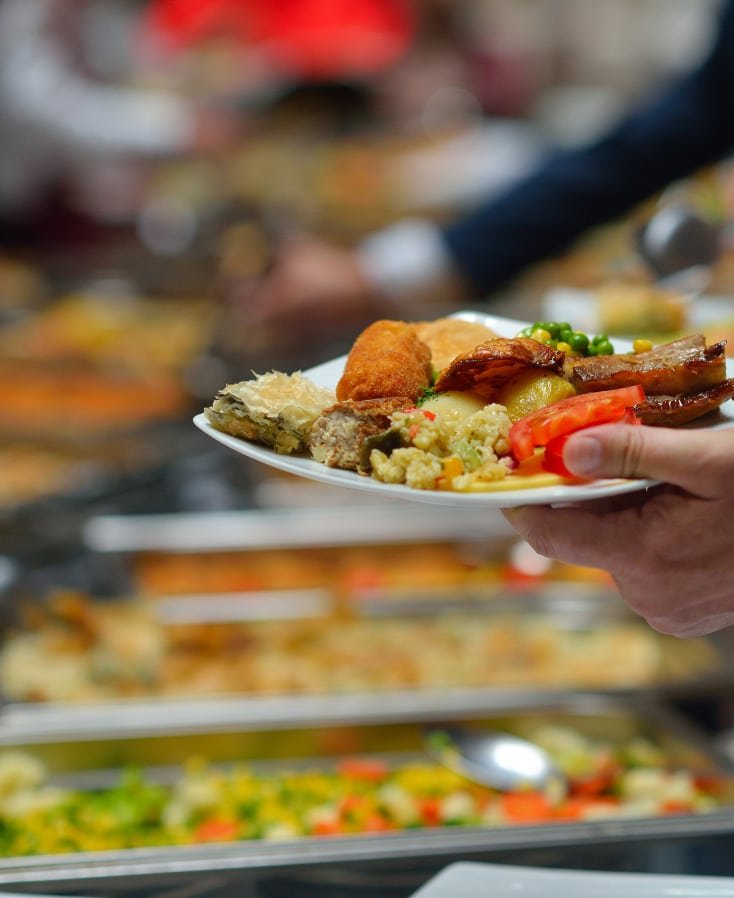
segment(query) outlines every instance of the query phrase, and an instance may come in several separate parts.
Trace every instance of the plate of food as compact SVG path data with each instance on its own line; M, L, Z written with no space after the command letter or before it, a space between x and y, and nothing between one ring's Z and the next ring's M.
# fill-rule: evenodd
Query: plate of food
M404 499L442 505L478 505L499 508L533 504L564 504L608 497L648 488L655 482L641 479L583 480L569 476L563 468L561 439L571 431L605 421L623 421L634 424L717 428L734 426L734 370L727 370L724 342L709 346L698 333L657 347L578 332L565 322L532 323L469 311L427 322L376 321L359 334L348 354L303 371L256 374L250 379L224 386L206 409L193 420L196 426L212 438L246 457L289 473L335 486L369 491L381 498Z

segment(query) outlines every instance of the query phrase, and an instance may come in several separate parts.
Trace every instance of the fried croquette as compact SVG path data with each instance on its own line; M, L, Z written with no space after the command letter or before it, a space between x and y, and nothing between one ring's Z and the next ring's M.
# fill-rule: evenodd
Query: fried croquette
M418 336L414 326L405 322L382 319L371 324L357 337L348 356L342 376L337 385L336 392L338 401L375 399L398 396L405 396L415 401L425 389L430 386L432 370L430 349Z

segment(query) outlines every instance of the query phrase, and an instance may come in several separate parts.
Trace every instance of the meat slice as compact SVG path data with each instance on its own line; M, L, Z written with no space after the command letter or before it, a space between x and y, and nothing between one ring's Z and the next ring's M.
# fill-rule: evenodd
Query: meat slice
M457 356L439 376L433 388L438 392L455 391L471 391L478 394L487 402L492 402L499 391L509 380L527 369L535 369L558 373L563 369L564 353L530 338L491 338L470 351Z
M734 377L700 392L670 396L660 395L647 397L643 402L634 407L634 411L644 424L663 426L678 426L694 420L716 409L725 401L734 396Z
M367 438L388 430L391 424L390 414L410 407L414 404L410 397L389 397L384 399L346 400L327 408L315 422L310 434L309 449L314 459L328 466L367 473L369 464L363 457L362 449Z
M678 394L698 393L721 383L726 377L725 340L707 347L703 335L694 335L656 347L648 352L566 359L565 374L578 393L584 393L641 384L646 394L674 397Z

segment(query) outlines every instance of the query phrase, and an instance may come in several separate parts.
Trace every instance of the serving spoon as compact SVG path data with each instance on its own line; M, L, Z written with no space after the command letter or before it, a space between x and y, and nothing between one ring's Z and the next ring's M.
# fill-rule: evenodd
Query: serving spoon
M499 791L506 792L522 789L542 790L552 787L565 789L567 779L554 763L546 751L532 742L504 732L477 732L456 728L428 733L427 748L433 758L443 765L469 779Z
M636 240L638 252L654 274L658 286L694 297L704 292L710 283L712 268L722 249L721 228L698 214L686 205L677 204L663 207L653 215L637 233Z

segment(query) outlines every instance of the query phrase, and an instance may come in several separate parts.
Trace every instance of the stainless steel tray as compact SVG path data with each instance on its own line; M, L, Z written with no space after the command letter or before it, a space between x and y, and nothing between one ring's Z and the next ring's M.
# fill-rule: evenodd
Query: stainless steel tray
M131 884L215 873L254 876L263 871L280 874L314 868L345 869L366 864L405 868L430 861L441 866L454 860L476 857L503 857L527 850L553 852L560 860L592 846L599 850L649 842L675 845L676 840L713 838L734 833L734 790L722 808L707 815L679 815L661 818L607 820L496 828L442 828L377 835L330 838L306 838L285 843L242 842L229 844L6 859L0 865L0 885L35 884L85 884L88 889L104 884ZM214 763L242 762L293 765L319 762L340 756L335 746L349 745L349 754L374 755L415 754L423 750L425 729L421 722L350 724L313 721L297 725L241 728L227 733L186 734L185 730L163 736L147 735L119 740L100 732L95 739L49 742L43 745L15 742L15 747L38 755L57 779L66 784L102 784L117 776L121 766L139 764L150 777L170 778L172 767L190 755L204 756ZM660 706L622 704L593 695L581 696L550 707L528 706L469 718L471 726L499 727L522 733L543 721L570 725L591 737L621 742L638 735L655 739L675 764L702 772L734 776L734 767L689 725Z
M81 703L42 703L6 702L0 709L0 745L23 741L37 744L64 739L128 738L148 734L228 732L243 727L284 727L306 723L381 723L423 720L479 714L514 707L567 701L577 689L612 696L638 697L713 698L727 690L734 680L732 655L726 634L711 636L701 644L711 655L711 666L699 670L690 665L694 644L651 633L651 638L659 642L662 665L659 677L645 684L604 689L582 683L557 687L542 683L514 686L510 683L467 687L447 686L334 693L264 696L248 694L119 699ZM630 619L640 624L615 595L581 590L575 594L567 586L548 588L542 593L483 600L474 598L421 601L420 596L365 601L361 610L368 617L461 613L497 616L500 622L516 614L521 622L529 614L560 630L588 630ZM255 619L268 612L269 598L248 605ZM220 606L201 601L202 616ZM176 608L164 602L160 608L167 614Z

